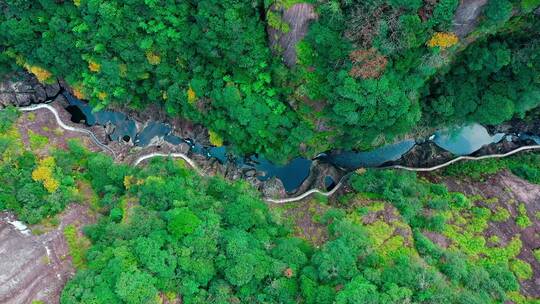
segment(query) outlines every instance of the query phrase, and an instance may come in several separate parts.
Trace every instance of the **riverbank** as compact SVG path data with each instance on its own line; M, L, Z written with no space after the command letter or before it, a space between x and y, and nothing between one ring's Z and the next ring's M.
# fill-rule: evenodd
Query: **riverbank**
M429 167L412 167L399 164L384 165L380 168L390 168L422 172L428 172L438 170L457 162L467 160L471 161L492 158L503 158L524 151L540 150L540 145L528 145L513 149L504 153L500 153L475 156L460 156L456 158L452 158L440 164ZM92 131L85 129L68 125L60 117L58 106L55 107L47 104L39 104L27 107L20 107L19 110L23 112L31 112L45 109L53 114L56 121L61 128L71 132L75 132L87 135L100 148L109 153L117 160L117 155L115 151L101 142ZM313 194L319 194L325 196L332 196L344 184L345 180L352 171L346 174L342 174L337 183L331 190L327 191L321 190L315 186L310 189L306 189L297 195L293 195L288 197L275 197L275 193L269 193L262 188L262 192L266 201L272 203L287 203L299 201ZM179 157L183 159L200 175L208 175L207 171L199 169L197 162L190 158L187 154L190 151L184 152L173 152L169 151L166 153L161 152L141 153L135 160L127 162L137 165L146 160L155 157ZM327 177L328 172L332 167L326 164L326 170L320 170L319 166L324 166L315 160L312 165L308 179L309 183L319 183L322 176ZM513 146L511 141L502 141L503 144L499 148L504 149L505 143L507 148ZM338 170L334 170L333 174L339 174ZM489 146L481 149L489 150ZM494 143L495 147L501 143ZM267 185L276 185L267 182ZM411 154L409 150L405 155ZM418 145L415 147L422 147L422 145ZM275 188L275 190L279 191L281 189ZM321 171L326 173L321 174Z
M111 155L117 161L132 164L150 156L162 156L171 155L181 157L194 167L200 167L199 172L206 175L214 175L219 174L231 180L246 180L262 193L268 202L277 203L296 201L315 193L328 196L336 192L348 173L362 167L373 167L396 168L417 171L428 171L442 168L456 161L481 159L486 155L501 157L514 150L534 145L533 140L517 137L518 133L540 131L540 121L524 121L515 119L506 124L488 127L492 134L503 132L509 135L502 141L500 135L496 141L482 126L477 126L481 132L481 144L474 142L479 135L472 133L471 154L456 160L456 156L450 152L443 149L436 144L437 140L408 140L368 152L344 152L335 151L329 155L349 155L344 166L331 157L318 157L312 160L299 158L284 166L273 164L262 158L245 158L227 155L226 148L209 147L208 132L204 128L176 119L173 124L161 110L140 112L129 110L127 114L121 112L101 111L106 119L99 122L89 107L69 94L69 88L65 88L59 83L51 85L44 85L27 80L7 86L12 88L33 87L35 97L20 99L17 94L27 94L31 91L14 93L16 98L1 102L5 105L11 102L17 106L35 103L28 110L50 111L59 125L66 130L87 135L96 147ZM68 113L66 109L73 108L75 103L87 114L76 118L74 113ZM81 118L92 121L91 125L81 123ZM51 92L52 96L39 94L41 90ZM140 134L144 134L141 145ZM176 139L174 143L166 138ZM123 125L114 124L119 121ZM164 123L161 119L171 123Z

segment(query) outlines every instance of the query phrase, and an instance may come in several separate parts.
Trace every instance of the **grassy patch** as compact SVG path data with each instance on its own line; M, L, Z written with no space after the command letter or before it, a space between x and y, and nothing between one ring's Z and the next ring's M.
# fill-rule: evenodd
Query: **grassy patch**
M30 130L28 131L30 146L32 150L36 150L40 149L44 147L49 143L49 139L45 136L35 133Z
M491 220L497 222L503 222L507 221L510 217L511 216L509 211L506 208L502 207L498 206L500 207L497 207L496 212L492 215Z
M444 174L451 176L462 177L464 176L477 181L482 181L489 176L495 174L504 169L509 169L514 174L533 183L540 184L540 154L532 153L517 155L502 159L489 159L478 161L474 161L458 162L444 169Z
M267 16L267 21L269 26L284 33L288 33L290 30L290 25L281 18L281 16L276 13L272 11L268 11Z
M520 259L516 259L512 261L511 261L510 265L511 269L520 281L528 280L528 279L532 278L533 272L531 265L524 261Z
M2 133L8 131L19 116L20 114L18 110L16 108L12 107L8 107L1 110L0 111L0 133Z
M77 228L73 225L69 225L64 228L63 233L69 248L69 253L72 258L73 265L77 269L82 269L86 268L86 252L89 245L89 241L85 237L81 237L78 235Z
M518 212L519 214L516 218L516 223L520 228L524 229L532 225L532 223L527 214L527 212L525 204L521 203L518 208Z

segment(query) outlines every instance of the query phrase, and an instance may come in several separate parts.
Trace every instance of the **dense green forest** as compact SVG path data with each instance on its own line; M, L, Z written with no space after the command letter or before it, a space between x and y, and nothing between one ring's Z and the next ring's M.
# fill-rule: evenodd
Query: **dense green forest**
M426 119L429 124L453 121L475 121L486 124L497 124L510 119L515 115L523 118L526 112L538 106L540 98L540 84L538 80L540 68L540 33L536 30L540 24L538 20L529 22L525 20L517 20L510 26L517 29L510 32L504 32L489 39L483 39L463 52L451 67L447 73L437 79L430 88L423 104L426 108Z
M68 282L61 296L61 303L159 303L180 299L183 303L503 303L508 299L518 303L536 303L520 294L520 283L532 277L531 265L517 256L523 248L519 236L506 243L498 243L496 236L486 236L487 227L496 223L514 221L524 229L532 224L525 210L514 216L495 200L448 191L446 187L410 173L390 170L370 170L353 175L350 184L353 191L331 202L321 198L306 202L312 223L320 227L321 238L315 242L306 235L299 234L291 221L296 215L287 214L295 205L271 207L263 202L259 193L245 182L231 182L219 177L200 177L180 161L157 159L145 166L136 168L116 163L105 154L89 152L78 140L70 140L66 149L53 146L42 135L17 127L17 110L10 108L0 111L3 123L0 130L0 210L12 210L24 221L33 224L45 220L50 222L70 204L84 204L99 215L97 223L84 228L84 240L70 225L64 231L77 274ZM535 183L540 183L540 163L537 155L522 155L499 162L466 163L451 167L444 174L466 176L476 180L506 168ZM434 243L426 236L434 233L442 234L454 245L445 248ZM33 119L31 114L25 114L25 122Z
M502 173L540 185L540 155L526 154L500 160L460 163L447 168L439 175L417 174L393 170L357 170L338 198L314 197L298 204L269 206L246 181L227 181L221 176L199 176L181 161L156 159L137 168L116 162L108 156L88 150L83 143L47 126L31 125L35 113L22 114L10 107L0 110L0 211L10 211L27 224L54 223L71 204L83 204L98 220L79 233L73 224L63 230L76 273L67 283L60 297L61 304L160 303L277 303L336 304L445 303L468 304L501 303L538 304L524 289L539 277L540 249L527 247L521 235L540 219L540 210L533 214L524 202L452 192L443 180L470 185ZM283 161L300 154L311 156L329 149L368 149L424 129L468 122L498 124L515 117L523 117L540 104L540 18L532 13L540 4L539 0L490 0L479 17L477 27L465 38L453 33L453 19L460 0L348 0L308 1L317 14L304 38L295 45L297 64L286 66L279 48L270 49L268 27L288 33L292 26L281 19L281 12L301 2L296 0L110 0L4 0L0 2L0 75L25 68L44 84L63 79L78 98L87 100L98 109L120 105L139 110L156 103L172 117L183 117L206 126L213 142L226 142L239 152L263 154L272 160ZM493 227L515 231L509 239L502 240ZM314 227L308 234L302 225Z
M331 148L352 148L367 149L423 127L467 121L499 123L537 106L539 90L538 19L531 11L540 4L537 0L491 0L485 7L474 32L462 40L452 33L452 22L459 0L421 1L380 0L364 1L313 1L318 19L311 24L307 36L296 45L298 65L286 67L278 54L273 54L269 46L266 27L277 27L286 33L289 29L274 11L276 7L287 9L300 1L211 0L193 1L105 1L91 0L57 1L50 0L30 1L7 0L0 3L0 67L5 72L22 66L46 82L58 77L64 79L79 97L87 99L98 108L117 103L139 109L157 102L172 116L179 115L203 124L214 134L244 153L262 153L275 160L285 160L299 154L312 155Z

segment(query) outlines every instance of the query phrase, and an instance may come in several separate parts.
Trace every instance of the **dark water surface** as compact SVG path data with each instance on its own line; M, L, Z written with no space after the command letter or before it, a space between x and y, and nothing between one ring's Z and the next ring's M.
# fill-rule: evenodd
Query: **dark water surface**
M210 158L215 158L223 164L232 161L242 168L253 168L260 172L259 179L264 181L274 177L279 178L283 183L287 192L293 192L302 184L309 175L313 159L296 158L284 165L276 165L261 157L253 156L246 158L236 156L229 152L227 146L217 147L206 147L190 139L184 139L171 134L173 130L170 125L159 122L149 122L138 131L136 122L122 113L110 111L99 111L93 112L91 106L66 92L63 93L70 105L66 108L71 114L73 122L89 125L113 126L114 130L110 136L112 140L132 141L136 146L143 147L149 145L154 138L160 138L174 145L185 143L189 144L192 152ZM502 133L490 135L486 128L478 123L459 127L438 131L427 140L432 142L455 155L468 155L477 151L486 145L499 142L507 135ZM348 170L353 170L363 167L378 167L390 161L396 161L408 152L417 144L415 140L409 139L397 143L384 146L371 151L363 152L346 151L342 152L330 152L320 155L318 159ZM521 134L519 138L533 140L540 145L540 137L535 135ZM336 183L331 177L327 176L324 181L328 189Z

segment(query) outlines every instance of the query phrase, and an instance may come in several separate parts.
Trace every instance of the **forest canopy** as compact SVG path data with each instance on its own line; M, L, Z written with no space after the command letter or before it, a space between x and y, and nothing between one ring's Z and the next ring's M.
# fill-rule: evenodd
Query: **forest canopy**
M97 109L120 103L140 110L150 104L160 104L170 116L181 116L206 126L214 135L243 153L261 153L275 160L283 161L299 154L311 156L331 148L368 149L425 126L442 125L472 121L495 124L524 113L538 105L538 19L533 12L539 1L492 0L483 10L471 39L459 37L453 32L453 21L459 0L423 1L400 1L396 0L311 2L318 17L310 25L306 36L296 44L297 64L292 67L285 66L279 50L269 48L268 28L277 27L284 32L290 30L278 13L291 7L299 1L208 0L196 1L108 1L88 0L66 1L29 1L7 0L0 3L0 65L5 72L20 66L33 73L42 82L64 79L78 97L89 100Z

